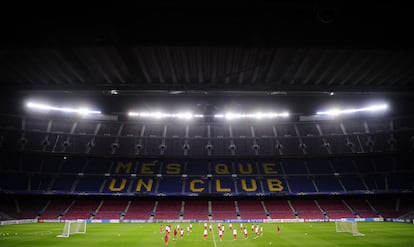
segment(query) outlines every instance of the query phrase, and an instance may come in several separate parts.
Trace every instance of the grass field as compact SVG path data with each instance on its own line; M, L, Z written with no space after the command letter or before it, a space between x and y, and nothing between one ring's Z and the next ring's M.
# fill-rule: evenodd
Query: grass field
M366 236L353 237L350 233L335 233L335 223L297 223L263 224L264 235L255 239L250 230L251 224L245 224L249 231L249 238L245 239L239 228L239 223L234 223L238 228L238 239L234 240L226 222L226 228L223 241L219 241L217 224L213 224L213 233L208 235L207 239L203 240L203 224L193 224L193 230L182 239L173 240L171 235L168 246L187 247L212 247L233 246L242 247L265 246L313 246L322 247L327 246L331 247L338 246L355 246L414 247L414 224L378 222L374 223L358 223L359 231ZM119 247L148 246L165 246L163 236L159 230L160 224L87 224L87 234L74 235L69 238L57 238L56 235L62 234L63 224L55 223L41 223L37 224L31 224L4 226L0 226L0 247L19 246L41 247L48 246L60 246L81 247L97 246L102 247L115 246ZM282 229L279 236L276 231L277 224ZM186 228L187 223L180 226ZM171 224L173 228L177 224Z

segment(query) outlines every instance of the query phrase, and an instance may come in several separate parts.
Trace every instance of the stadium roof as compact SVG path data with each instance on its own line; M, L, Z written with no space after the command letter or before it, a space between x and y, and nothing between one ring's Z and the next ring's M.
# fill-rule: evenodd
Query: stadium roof
M0 42L0 81L5 96L15 92L25 94L36 93L53 95L59 93L98 95L109 95L113 94L149 96L184 95L194 97L205 95L221 97L234 96L310 95L323 96L333 92L344 95L379 94L411 95L414 91L414 63L413 40L410 31L414 23L414 18L411 14L412 9L397 1L383 3L367 1L363 4L350 1L243 1L224 3L209 1L193 3L162 1L151 1L142 3L128 4L66 5L44 5L33 3L23 7L10 7L1 18L2 38Z

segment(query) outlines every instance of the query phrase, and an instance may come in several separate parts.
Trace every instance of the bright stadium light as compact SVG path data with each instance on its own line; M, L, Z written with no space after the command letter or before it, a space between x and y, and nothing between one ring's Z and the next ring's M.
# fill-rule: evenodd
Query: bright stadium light
M259 120L264 119L272 119L281 117L285 118L290 116L288 112L279 113L273 112L266 112L246 113L239 113L227 112L229 113L221 114L216 114L215 113L214 118L223 118L228 120L241 119L255 119Z
M290 116L291 115L287 112L284 112L279 115L280 116L286 118Z
M192 113L188 113L188 112L186 113L181 113L175 114L175 117L179 119L185 119L189 120L193 118L194 117Z
M179 119L190 120L194 118L202 118L205 116L201 114L194 114L190 112L169 113L157 112L128 112L128 116L132 117L151 118L159 119L164 118L174 118Z
M379 104L381 105L374 105L362 108L358 108L340 109L333 109L325 111L319 111L318 110L317 115L328 115L335 116L343 114L348 114L362 112L375 112L384 111L388 109L388 105L384 104Z
M86 108L81 108L75 109L77 108L59 107L51 106L46 104L30 102L29 101L26 105L29 109L41 111L54 111L68 113L76 113L82 115L97 114L101 114L101 111L94 110L90 110Z

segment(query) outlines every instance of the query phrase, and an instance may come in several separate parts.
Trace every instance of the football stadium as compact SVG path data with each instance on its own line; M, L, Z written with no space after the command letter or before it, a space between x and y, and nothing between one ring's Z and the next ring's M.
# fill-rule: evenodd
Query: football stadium
M130 4L62 5L32 3L26 6L9 6L1 17L0 65L0 246L195 246L363 246L412 247L414 243L414 40L409 33L414 23L411 7L399 2L357 4L337 1L244 1L221 3L202 1L198 4L170 1L154 1Z

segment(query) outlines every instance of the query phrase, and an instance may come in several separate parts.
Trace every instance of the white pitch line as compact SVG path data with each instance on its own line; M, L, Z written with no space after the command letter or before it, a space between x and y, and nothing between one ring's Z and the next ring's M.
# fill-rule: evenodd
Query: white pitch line
M214 247L217 247L215 237L214 231L214 227L213 226L212 233L213 239Z

